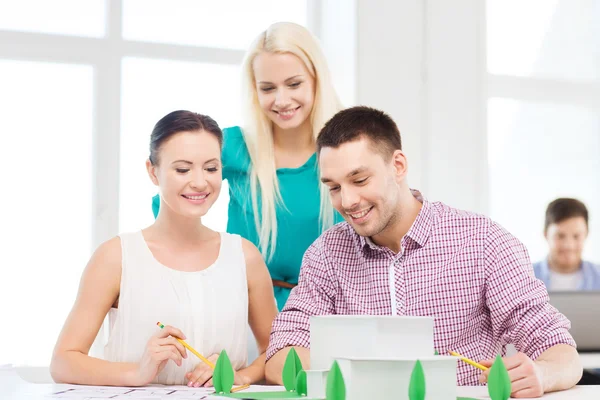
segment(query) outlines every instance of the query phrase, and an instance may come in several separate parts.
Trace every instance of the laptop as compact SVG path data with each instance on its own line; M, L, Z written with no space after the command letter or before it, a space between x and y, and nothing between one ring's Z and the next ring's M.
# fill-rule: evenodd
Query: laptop
M571 321L571 328L570 332L576 342L578 351L585 352L600 352L600 291L549 291L550 303Z

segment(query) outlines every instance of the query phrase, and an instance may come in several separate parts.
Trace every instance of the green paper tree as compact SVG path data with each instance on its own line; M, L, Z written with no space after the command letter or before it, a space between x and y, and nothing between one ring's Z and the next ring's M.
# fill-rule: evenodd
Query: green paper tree
M436 356L440 355L439 354L437 350L434 350L434 355Z
M326 400L345 400L346 397L345 394L346 391L344 379L338 364L335 360L329 372L327 377L326 392Z
M424 400L426 394L425 377L421 362L417 360L413 369L409 385L408 395L410 400Z
M296 391L296 379L299 372L303 370L302 364L294 348L292 348L288 354L285 361L282 373L282 379L284 386L287 391Z
M296 380L295 386L297 394L304 396L308 395L307 394L307 376L306 371L302 369L298 373Z
M215 392L221 394L226 393L230 393L234 382L234 372L231 363L227 354L224 349L220 354L217 360L214 371L213 376L213 381Z
M509 375L502 358L498 355L490 369L488 379L488 392L491 400L505 400L509 399L511 392L511 383Z

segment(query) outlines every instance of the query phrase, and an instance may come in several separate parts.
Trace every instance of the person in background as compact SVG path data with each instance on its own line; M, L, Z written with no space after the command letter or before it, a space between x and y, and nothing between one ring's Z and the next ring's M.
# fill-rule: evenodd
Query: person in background
M215 232L202 224L202 219L219 196L221 185L221 155L222 133L216 122L207 116L185 111L175 111L162 118L154 127L150 141L150 154L146 164L150 179L159 189L161 196L160 212L152 225L136 232L124 233L105 242L96 250L83 273L77 298L55 346L50 371L55 382L90 385L125 386L142 386L151 383L195 386L212 385L212 369L186 350L175 338L183 339L214 363L222 349L227 351L234 369L236 384L256 383L264 379L265 352L273 319L277 313L270 278L261 254L253 244L237 235ZM110 334L103 359L89 357L88 352L107 313L110 321ZM261 355L247 367L247 335L248 324L254 333ZM162 329L156 326L158 321L170 324Z
M574 198L558 198L550 203L547 207L545 217L544 232L549 248L549 252L547 257L533 265L536 277L544 282L549 291L580 290L600 290L600 266L589 261L583 260L582 255L589 228L588 219L588 211L584 203Z
M326 61L317 40L305 27L292 23L276 23L260 34L248 50L242 65L244 124L224 129L223 176L229 183L230 202L228 208L227 232L238 234L249 240L261 250L271 276L278 308L283 307L292 288L296 286L303 254L323 230L343 220L330 204L326 188L319 184L315 142L317 134L328 119L342 108L334 89ZM156 195L153 200L154 215L158 213L160 201Z
M321 180L328 188L333 205L347 221L330 228L311 245L305 254L298 285L292 292L286 305L274 320L267 356L266 376L269 382L281 382L281 373L288 352L294 347L305 368L310 369L310 317L316 315L349 314L435 316L434 346L441 355L455 351L490 368L496 354L505 354L507 344L514 344L519 353L503 358L511 381L512 397L537 397L546 392L570 388L578 382L582 374L581 363L569 330L569 321L548 303L548 294L543 284L533 276L531 263L526 248L516 238L495 222L484 216L450 207L440 202L430 202L408 185L408 162L402 149L400 133L394 121L386 113L367 107L354 107L339 112L325 125L317 140ZM489 370L483 373L465 362L457 365L457 384L474 385L486 382Z

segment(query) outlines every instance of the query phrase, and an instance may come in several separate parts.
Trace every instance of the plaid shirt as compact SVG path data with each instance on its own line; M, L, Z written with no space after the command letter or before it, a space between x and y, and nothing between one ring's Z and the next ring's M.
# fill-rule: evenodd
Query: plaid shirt
M534 360L548 348L563 343L576 346L569 332L571 322L548 303L548 295L543 283L535 278L526 248L517 239L496 223L484 216L455 209L438 202L430 203L414 191L423 205L409 232L401 239L401 251L397 254L360 236L346 222L338 224L321 235L305 253L298 285L292 292L284 308L273 323L267 359L286 346L310 347L309 317L314 315L351 314L434 316L434 347L442 355L451 350L477 361L506 354L506 344L511 344ZM458 362L457 381L459 385L478 385L479 370L463 362Z

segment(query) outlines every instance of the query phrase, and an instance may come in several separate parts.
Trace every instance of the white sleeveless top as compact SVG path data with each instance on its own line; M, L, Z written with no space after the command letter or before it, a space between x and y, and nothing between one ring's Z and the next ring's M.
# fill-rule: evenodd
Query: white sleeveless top
M245 367L247 360L248 316L248 292L245 260L240 236L220 232L221 243L218 257L214 264L201 271L183 272L164 266L155 259L145 241L141 231L120 235L122 250L122 270L118 308L109 311L109 338L104 350L104 359L116 362L139 362L150 337L159 330L158 322L178 328L186 335L186 342L206 358L225 349L235 370ZM203 362L187 350L188 358L183 360L182 368L170 360L152 383L171 385L187 384L185 374L194 369L197 364Z

